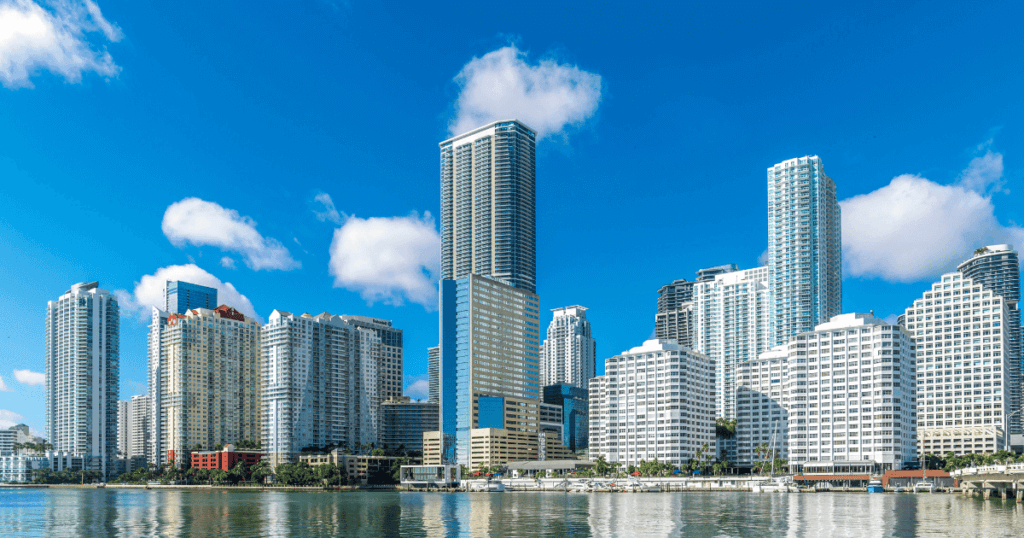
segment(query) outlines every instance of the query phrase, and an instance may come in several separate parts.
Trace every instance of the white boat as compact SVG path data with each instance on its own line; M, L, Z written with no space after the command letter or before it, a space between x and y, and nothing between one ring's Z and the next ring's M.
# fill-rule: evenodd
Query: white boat
M934 493L936 489L935 484L930 481L923 480L913 485L913 492L916 493L922 492L925 493Z
M569 487L568 491L573 492L591 492L594 490L588 482L584 481L580 481L573 484Z
M799 487L792 481L791 477L786 476L782 476L756 483L752 487L752 491L756 493L769 493L773 492L782 493L799 493Z

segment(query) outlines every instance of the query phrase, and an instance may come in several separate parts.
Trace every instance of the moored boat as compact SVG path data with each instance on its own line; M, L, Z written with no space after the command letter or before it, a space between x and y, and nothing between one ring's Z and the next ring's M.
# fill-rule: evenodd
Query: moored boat
M867 485L867 493L884 493L884 488L881 479L870 479Z

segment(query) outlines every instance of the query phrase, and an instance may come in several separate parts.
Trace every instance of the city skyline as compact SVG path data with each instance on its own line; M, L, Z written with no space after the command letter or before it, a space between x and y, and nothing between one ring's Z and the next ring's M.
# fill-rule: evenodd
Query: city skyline
M871 217L844 223L843 313L875 311L881 318L899 314L979 245L1021 242L1016 210L1014 154L1008 153L1005 171L1000 148L1019 147L1021 111L1002 99L946 110L916 128L882 122L898 108L909 124L924 117L928 103L945 102L953 88L913 106L894 96L885 110L840 122L841 134L794 124L777 125L782 133L738 139L727 150L717 146L733 131L779 122L803 105L767 89L767 98L782 102L778 112L756 121L721 112L722 105L734 102L747 109L762 101L727 92L718 100L710 96L731 79L716 72L682 97L656 85L653 99L643 103L627 72L580 32L537 31L514 38L515 49L496 27L486 26L428 70L398 61L396 69L413 77L400 87L424 99L397 110L420 125L404 131L366 127L368 116L353 117L341 128L312 120L307 109L286 107L271 94L260 93L277 133L245 134L252 124L240 119L248 104L220 111L212 122L198 121L194 139L173 122L162 135L152 101L120 104L153 89L158 74L144 60L162 57L147 29L145 8L102 2L103 13L137 49L100 37L120 71L82 74L81 83L43 70L24 80L3 79L4 119L23 128L5 136L0 168L14 195L1 199L0 251L10 263L0 275L6 309L30 313L3 329L0 420L43 430L41 305L74 283L99 280L111 291L121 290L121 400L146 392L146 332L156 284L177 279L218 288L220 301L265 321L273 310L343 312L390 320L407 332L404 389L427 379L427 347L437 345L436 282L425 277L438 255L413 248L440 235L436 168L427 148L470 122L469 129L514 116L515 110L480 108L473 83L503 68L528 78L544 76L544 64L581 82L575 108L556 107L549 120L519 117L539 134L537 268L542 328L550 322L550 307L584 303L604 351L634 348L651 334L658 288L678 278L690 279L697 269L730 262L752 269L766 248L764 168L788 159L817 154L827 163L846 217L859 214L907 224L909 216L871 213L871 209L924 193L961 195L969 203L928 208L961 210L963 226L940 228L953 240L909 248L883 233L866 233ZM680 135L683 142L711 152L716 168L695 162L693 171L667 174L659 168L681 154L656 139L666 132L638 133L651 124L637 112L660 112L718 126ZM680 230L678 219L650 214L651 194L667 188L684 189L696 200L736 191L730 214L711 208L698 213L702 228ZM188 116L220 107L253 73L229 69L192 103L161 91L153 98ZM385 236L396 230L409 237L412 269L346 264L381 244L357 240ZM269 157L271 145L291 136L313 148L326 143L330 163L286 143L282 154L303 161L293 169ZM617 260L667 246L673 251L624 282ZM410 153L386 164L371 158L352 175L332 170L337 158L353 162L373 151ZM209 149L197 148L195 141L212 142L217 120L234 125L240 141L217 140ZM279 119L292 113L327 133L320 141ZM638 190L620 192L625 170L646 178ZM138 141L152 137L178 156L178 164ZM863 32L882 35L896 20L882 17ZM67 121L92 127L61 136L55 124ZM124 113L136 124L121 134L114 118ZM731 178L715 187L703 180L711 171ZM344 13L346 21L368 16L359 5ZM806 44L809 37L785 38L782 49ZM386 86L393 79L370 71L368 81ZM928 70L924 65L899 76L904 83ZM935 234L918 224L909 235L926 239ZM330 106L330 119L345 118L347 108ZM205 217L203 230L184 225L195 216ZM58 101L65 118L42 109ZM1021 75L999 74L1006 89ZM357 143L342 131L349 127L365 139ZM204 43L216 39L206 30L196 30ZM399 286L380 280L378 273L406 283ZM597 354L598 375L610 353ZM873 252L883 251L900 263L888 263ZM781 65L761 57L767 71ZM867 105L854 99L851 115ZM364 35L356 27L337 35ZM969 100L973 90L963 90L957 99ZM738 16L739 28L755 24ZM168 71L186 73L170 61ZM401 101L390 89L383 98ZM614 214L614 227L600 221ZM355 54L355 66L369 58Z

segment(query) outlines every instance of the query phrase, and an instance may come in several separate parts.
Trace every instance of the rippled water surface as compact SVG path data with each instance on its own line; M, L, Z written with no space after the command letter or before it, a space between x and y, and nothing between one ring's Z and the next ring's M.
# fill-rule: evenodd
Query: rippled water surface
M198 490L0 489L0 536L94 537L99 536L235 536L239 537L402 536L424 537L475 536L533 537L538 536L695 536L1024 536L1024 507L1012 501L971 499L949 494L919 495L844 493L794 494L709 493L593 494L557 493L393 493L373 492L313 493Z

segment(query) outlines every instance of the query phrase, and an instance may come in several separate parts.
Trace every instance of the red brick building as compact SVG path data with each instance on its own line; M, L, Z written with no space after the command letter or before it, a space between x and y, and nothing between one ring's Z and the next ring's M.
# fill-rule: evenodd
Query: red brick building
M263 455L262 452L255 450L236 450L233 445L229 444L219 451L192 452L190 456L191 461L190 466L197 469L220 469L225 471L229 471L235 467L239 461L243 462L247 467L251 467L260 461Z

